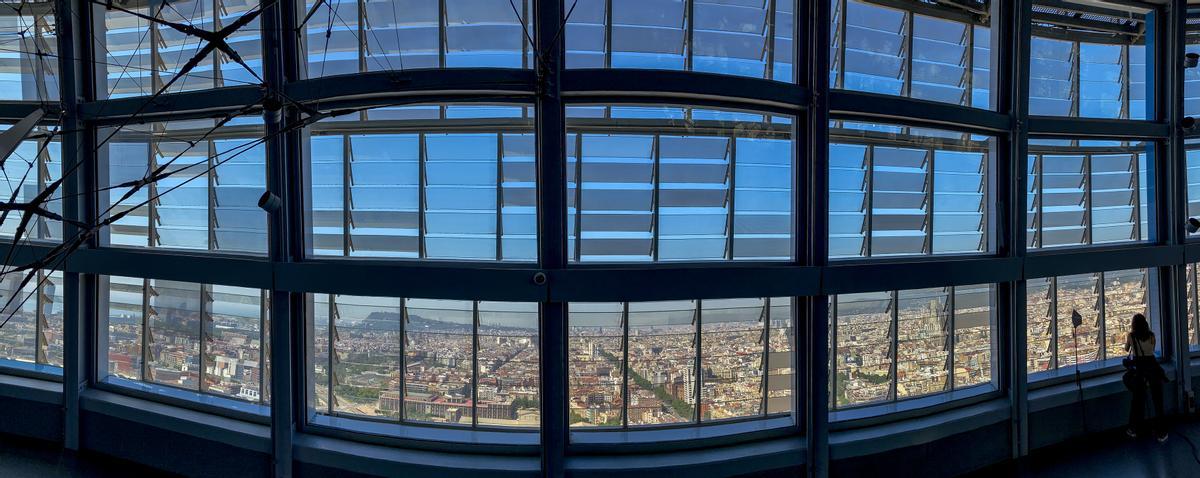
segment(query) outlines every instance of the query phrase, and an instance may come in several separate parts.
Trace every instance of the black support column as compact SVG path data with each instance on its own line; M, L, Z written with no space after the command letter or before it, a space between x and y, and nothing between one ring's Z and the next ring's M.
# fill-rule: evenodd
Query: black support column
M96 223L95 195L85 193L96 190L94 142L90 129L84 130L78 114L78 105L92 99L91 52L90 8L88 3L65 0L55 0L55 20L57 24L58 74L62 112L60 127L62 167L65 174L75 170L62 182L63 216L89 225ZM80 395L89 383L96 361L92 349L95 335L92 331L96 316L96 276L63 270L64 365L63 374L64 446L70 450L80 450ZM64 221L63 226L63 241L67 242L87 231ZM95 246L94 235L83 247Z
M538 254L540 267L546 271L564 269L567 260L566 241L565 132L565 111L561 94L561 76L565 26L562 0L535 0L534 37L535 72L537 77L536 116L537 197L538 213ZM568 434L567 390L567 351L566 304L562 302L543 302L541 306L540 339L541 361L540 376L542 416L541 421L542 467L545 476L560 477L565 475L565 457Z

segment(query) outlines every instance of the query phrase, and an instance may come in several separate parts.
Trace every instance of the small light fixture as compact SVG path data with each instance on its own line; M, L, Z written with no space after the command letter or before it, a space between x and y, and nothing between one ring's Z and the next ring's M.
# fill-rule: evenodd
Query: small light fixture
M1182 130L1186 133L1191 133L1196 129L1197 123L1196 118L1189 116L1185 116L1180 122L1180 126Z
M1186 231L1187 229L1188 234L1194 234L1198 231L1200 231L1200 220L1195 217L1189 217L1187 220Z
M277 212L281 207L282 203L280 198L269 191L264 191L264 192L258 201L258 207L263 210L269 213Z
M1189 52L1185 54L1184 68L1196 68L1200 62L1200 53Z

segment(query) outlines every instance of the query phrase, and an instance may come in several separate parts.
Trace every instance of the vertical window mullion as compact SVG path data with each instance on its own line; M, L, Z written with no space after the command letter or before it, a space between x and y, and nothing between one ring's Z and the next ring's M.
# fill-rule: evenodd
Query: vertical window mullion
M402 424L406 419L406 404L405 400L407 396L407 366L406 359L408 314L407 301L404 297L399 299L399 356L399 394L398 419Z
M763 331L762 335L763 347L763 353L761 362L762 390L762 401L760 407L760 416L768 416L769 388L770 370L769 363L769 359L771 351L770 345L771 317L771 297L764 297L763 310L760 315L760 319L763 323Z
M766 32L766 37L764 43L766 54L763 77L766 79L774 79L774 69L773 67L775 55L775 45L777 0L768 0L768 5Z
M353 196L352 192L353 180L353 155L352 136L343 134L342 138L342 206L343 210L342 223L343 235L342 239L343 255L350 256L353 248L352 244L353 212Z
M623 302L622 305L622 348L622 395L623 399L622 428L628 428L629 401L629 374L630 370L629 361L629 335L630 331L629 314L629 302Z
M1050 323L1052 334L1052 340L1051 344L1052 352L1051 370L1056 370L1059 365L1059 356L1058 343L1059 339L1058 314L1058 277L1052 277L1050 281Z
M334 406L334 387L336 386L335 371L335 357L336 351L335 347L336 325L336 294L329 294L327 303L328 313L327 341L328 339L327 354L328 367L327 376L327 407L329 415L336 415L336 410Z
M898 339L898 324L899 316L898 312L899 302L899 294L897 290L893 290L890 294L890 305L891 309L890 326L891 337L890 346L890 354L891 358L890 362L889 379L890 377L888 401L893 401L897 400L898 377L897 376L899 354L898 348L899 344Z
M736 218L735 210L736 188L737 148L736 150L737 138L730 135L728 150L729 164L727 173L728 181L727 224L728 236L726 242L726 247L725 258L728 260L734 260L734 242L736 234L735 222Z
M479 308L479 301L475 299L472 303L472 356L471 360L472 370L471 398L472 402L471 411L472 417L471 422L473 428L478 426L478 402L479 376L478 372L479 368L479 327L480 323Z
M496 166L496 189L495 193L496 201L495 236L495 256L497 261L501 261L504 259L503 252L503 211L504 193L503 189L504 179L504 171L503 167L504 157L504 137L503 133L497 133Z
M702 380L702 362L703 358L702 347L702 299L696 299L693 313L695 360L693 367L693 392L692 397L694 401L693 422L699 424L702 418L701 414Z

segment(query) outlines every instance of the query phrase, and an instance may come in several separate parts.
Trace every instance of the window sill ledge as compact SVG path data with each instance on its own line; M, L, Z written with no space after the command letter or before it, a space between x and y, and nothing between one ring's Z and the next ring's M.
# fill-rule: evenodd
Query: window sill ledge
M83 411L105 415L192 436L198 438L222 443L266 454L271 453L271 434L270 427L165 404L95 389L89 389L82 392L80 405Z

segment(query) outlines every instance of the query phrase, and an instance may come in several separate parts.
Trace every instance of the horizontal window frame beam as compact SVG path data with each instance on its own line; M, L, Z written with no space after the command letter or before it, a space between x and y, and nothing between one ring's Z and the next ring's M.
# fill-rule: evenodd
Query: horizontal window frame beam
M729 75L686 71L627 69L598 69L566 69L563 74L563 95L569 104L578 103L628 103L645 99L644 103L692 106L703 105L755 111L767 111L796 116L809 106L811 96L808 90L795 84L779 81Z
M1046 136L1062 136L1104 139L1140 139L1155 140L1164 139L1170 134L1170 126L1163 122L1093 118L1055 117L1043 116L1032 116L1028 118L1029 126L1029 136L1033 139Z
M344 75L333 76L302 80L287 84L284 90L288 99L313 107L324 106L332 102L355 100L363 101L370 100L384 105L388 99L429 98L421 102L437 102L437 98L451 95L461 97L507 97L516 96L527 97L531 103L536 89L536 78L533 70L486 68L457 68L402 71L387 71L353 74L352 79Z
M1000 135L1010 131L1012 121L1008 115L988 110L939 102L888 95L838 89L830 92L830 114L833 119L866 119L902 125L918 126L967 132L976 132L989 135Z
M1182 264L1185 258L1183 247L1175 245L1151 245L1149 246L1123 246L1099 248L1077 248L1060 251L1030 251L1024 262L1023 280L1079 274L1159 267Z
M144 96L102 100L84 103L79 106L79 119L99 126L124 124L128 118L136 114L139 123L158 121L170 121L210 117L220 117L261 102L265 94L260 86L236 86L222 88L174 93L165 93L150 101ZM245 115L254 115L257 111L247 111Z
M57 103L25 101L0 101L0 124L6 124L18 122L40 108L46 115L39 123L45 125L55 125L59 124L61 113L61 105Z
M945 258L920 260L874 261L859 260L833 263L822 270L822 293L826 295L899 290L1008 282L1019 278L1021 274L1021 259L1009 257Z
M665 267L660 264L653 267L583 267L548 271L549 299L556 302L626 302L761 297L784 297L818 295L819 291L820 269L816 267L783 265L761 265L723 264Z

